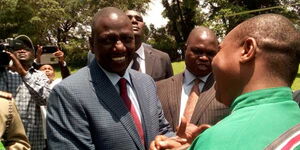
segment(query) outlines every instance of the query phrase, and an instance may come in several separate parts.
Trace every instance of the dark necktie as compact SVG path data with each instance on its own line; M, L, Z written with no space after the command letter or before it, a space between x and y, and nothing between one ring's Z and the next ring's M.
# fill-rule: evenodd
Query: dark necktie
M134 53L133 58L133 63L131 68L135 70L140 71L140 65L138 61L137 62L138 54L136 53Z
M127 82L125 78L121 78L119 81L120 93L120 95L126 106L131 114L132 117L136 127L139 135L143 144L144 144L144 134L141 122L139 119L137 112L134 107L132 103L131 102L130 98L128 97L126 83L127 85Z
M186 118L189 123L190 121L195 108L196 104L197 104L200 92L199 85L201 81L201 80L196 78L194 81L194 84L189 95L187 103L185 108L184 115Z

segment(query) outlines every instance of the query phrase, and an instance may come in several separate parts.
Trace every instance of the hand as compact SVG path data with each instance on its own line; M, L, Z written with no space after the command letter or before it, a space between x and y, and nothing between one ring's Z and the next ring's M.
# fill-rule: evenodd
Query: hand
M196 137L208 128L211 127L211 126L207 124L203 124L199 126L193 125L195 124L187 123L187 121L185 117L183 117L181 118L181 122L179 126L178 128L177 126L177 131L176 135L182 138L185 138L187 141L187 143L191 144Z
M21 76L25 76L27 73L27 72L24 68L20 62L13 53L6 51L7 55L8 53L10 57L13 62L13 66L10 68L14 69L12 70L18 72Z
M183 139L177 136L173 137L170 137L170 138L163 135L159 135L157 136L156 136L154 141L151 142L150 147L149 149L152 150L158 150L171 149L179 147L183 145L187 142L186 139Z
M63 51L62 51L58 48L57 47L57 51L53 53L54 56L58 58L59 62L63 63L64 61L64 55Z
M37 49L36 58L36 62L39 63L40 63L41 59L42 52L43 50L42 51L43 47L44 46L37 45Z

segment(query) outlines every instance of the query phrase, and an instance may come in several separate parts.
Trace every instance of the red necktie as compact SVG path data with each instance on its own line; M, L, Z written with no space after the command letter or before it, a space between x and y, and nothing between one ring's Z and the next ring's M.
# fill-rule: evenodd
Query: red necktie
M134 107L131 102L130 98L128 97L126 83L127 82L125 78L121 78L119 81L120 93L121 97L123 100L126 106L131 114L131 115L133 119L139 135L143 144L144 144L144 134L141 122L139 119L138 115Z

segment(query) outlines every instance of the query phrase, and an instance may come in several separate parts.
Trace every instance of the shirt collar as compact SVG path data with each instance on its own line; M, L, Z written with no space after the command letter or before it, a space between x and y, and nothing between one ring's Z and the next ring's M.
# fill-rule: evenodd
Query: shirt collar
M141 45L136 52L138 54L139 58L142 58L140 59L145 60L145 55L143 43Z
M118 74L110 72L109 72L103 68L101 66L99 63L97 63L98 65L103 71L109 79L114 86L115 86L117 85L119 81L122 77L121 78ZM130 65L129 65L126 70L124 75L123 78L125 78L130 85L130 86L132 85L131 82L129 72Z
M257 90L251 92L245 93L237 97L232 103L230 108L231 108L233 112L236 110L246 107L258 105L263 104L278 102L286 101L288 100L292 100L292 90L288 87L277 87L273 88L269 88Z
M184 83L187 83L187 85L192 84L194 80L196 77L196 76L186 69L185 68L184 75ZM204 83L206 82L211 73L209 73L209 74L203 77L198 78Z

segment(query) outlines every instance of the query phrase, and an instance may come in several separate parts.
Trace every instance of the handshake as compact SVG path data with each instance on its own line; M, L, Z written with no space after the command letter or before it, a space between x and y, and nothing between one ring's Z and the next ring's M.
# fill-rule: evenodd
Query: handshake
M168 137L163 135L159 135L155 137L155 140L151 142L149 150L163 150L167 149L178 150L184 150L188 148L192 143L195 138L204 131L210 127L211 126L207 124L203 124L199 126L197 126L193 124L187 122L186 118L183 117L179 126L177 127L176 131L176 136L172 137Z

